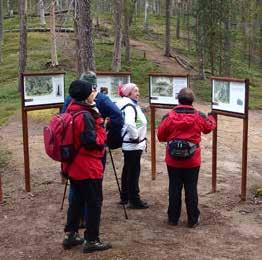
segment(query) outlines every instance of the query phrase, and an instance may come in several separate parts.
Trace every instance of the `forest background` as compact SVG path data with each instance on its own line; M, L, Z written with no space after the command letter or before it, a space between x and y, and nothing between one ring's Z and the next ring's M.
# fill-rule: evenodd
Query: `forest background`
M1 85L0 98L0 125L4 124L11 115L20 108L20 102L18 72L29 71L66 71L66 87L78 75L82 72L91 69L99 71L132 71L132 81L138 84L144 98L148 97L148 84L147 73L154 71L164 71L158 63L148 60L146 51L138 50L130 46L130 38L157 47L162 50L162 54L173 59L190 74L192 86L199 100L210 101L210 82L209 77L213 75L250 79L250 109L262 109L262 0L124 0L85 0L81 1L73 0L0 0L0 81Z

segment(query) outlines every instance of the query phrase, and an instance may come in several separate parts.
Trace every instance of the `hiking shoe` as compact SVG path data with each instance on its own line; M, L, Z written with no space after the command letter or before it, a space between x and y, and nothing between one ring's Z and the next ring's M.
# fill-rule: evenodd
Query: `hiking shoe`
M90 253L95 251L99 251L106 250L112 248L112 245L108 242L103 242L98 239L97 240L91 241L89 241L85 240L83 249L83 253Z
M133 209L145 209L149 208L149 204L148 206L147 202L140 200L133 202L129 202L128 207L128 208Z
M200 223L200 219L201 221L200 216L199 214L199 216L196 223L192 224L188 223L188 227L190 228L194 228L198 226Z
M80 237L78 233L66 232L62 245L65 250L70 249L75 246L80 245L84 242L84 239Z

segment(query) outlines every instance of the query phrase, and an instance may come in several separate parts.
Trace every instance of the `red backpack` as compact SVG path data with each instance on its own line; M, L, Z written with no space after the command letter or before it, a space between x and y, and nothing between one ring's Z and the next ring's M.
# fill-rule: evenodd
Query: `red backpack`
M67 112L53 116L48 126L44 127L43 132L44 138L45 150L48 156L52 158L53 160L61 162L71 162L78 152L74 144L74 120L77 116L88 111L80 111L75 113L71 113Z

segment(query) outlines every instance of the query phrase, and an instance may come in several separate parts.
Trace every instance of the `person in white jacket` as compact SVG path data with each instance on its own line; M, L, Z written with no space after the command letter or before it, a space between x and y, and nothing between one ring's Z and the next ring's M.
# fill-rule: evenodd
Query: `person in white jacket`
M120 83L118 88L119 94L122 98L116 103L118 107L122 110L124 117L124 125L122 129L122 134L123 140L122 149L124 156L124 164L122 172L121 181L121 204L128 204L129 208L139 209L143 209L148 208L148 204L144 201L141 200L139 193L140 192L139 188L140 166L141 156L146 147L147 120L138 103L139 95L139 89L136 84L132 83L122 84Z

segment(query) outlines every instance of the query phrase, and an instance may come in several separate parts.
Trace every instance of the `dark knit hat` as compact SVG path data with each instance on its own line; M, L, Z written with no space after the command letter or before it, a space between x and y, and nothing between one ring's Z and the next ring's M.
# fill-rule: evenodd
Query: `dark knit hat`
M80 77L80 81L81 80L85 81L93 85L94 86L98 85L97 84L97 80L96 73L92 71L88 71L87 73L82 73Z
M83 80L74 80L70 85L69 90L69 94L71 97L77 101L82 101L87 99L92 92L93 89L92 84L89 83Z

